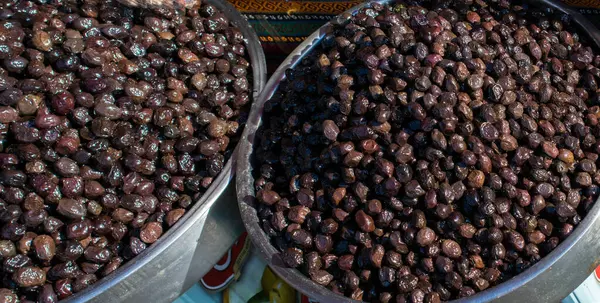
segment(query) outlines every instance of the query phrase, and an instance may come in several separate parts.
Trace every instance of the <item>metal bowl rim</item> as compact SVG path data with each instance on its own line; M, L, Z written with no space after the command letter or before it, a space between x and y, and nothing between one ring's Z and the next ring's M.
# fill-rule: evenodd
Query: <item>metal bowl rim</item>
M280 83L285 77L285 71L293 67L315 47L319 44L324 35L329 31L332 22L328 22L311 35L286 58L271 77L259 97L253 105L250 116L239 145L238 162L236 177L238 204L244 225L255 247L269 264L270 268L292 287L304 293L321 302L361 302L335 293L309 279L298 270L275 264L273 260L277 260L280 252L271 244L270 240L259 225L256 210L251 202L254 195L252 169L252 162L253 144L255 140L255 133L261 124L264 103L269 100L276 91ZM520 274L498 285L477 293L473 296L451 301L458 303L471 303L486 302L502 297L537 277L549 269L560 259L573 249L600 216L600 203L594 203L593 207L569 237L563 241L549 254ZM561 11L569 15L583 33L587 34L593 43L600 48L600 35L595 26L577 12L554 0L530 0L530 4L543 5ZM393 2L393 0L368 1L354 7L339 15L333 21L341 20L363 8L375 3L383 4ZM589 272L581 280L585 279Z
M137 271L152 260L156 258L160 258L160 254L172 245L188 230L193 226L195 222L202 219L233 179L236 168L236 161L242 136L240 141L221 171L207 190L184 215L181 219L164 233L159 239L140 254L128 261L124 261L123 265L110 274L102 278L82 291L75 294L59 302L85 302L97 296L101 296L104 291L120 283L133 273ZM233 5L223 0L203 0L203 2L212 4L228 18L243 34L252 73L252 103L257 100L259 94L265 86L267 76L266 59L258 37L256 33L246 19Z

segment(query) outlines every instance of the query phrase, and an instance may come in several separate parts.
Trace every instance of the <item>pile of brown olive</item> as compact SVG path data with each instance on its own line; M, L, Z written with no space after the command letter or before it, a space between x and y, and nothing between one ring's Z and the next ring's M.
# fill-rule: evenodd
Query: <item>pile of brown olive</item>
M600 59L567 20L509 0L441 0L413 4L369 5L344 22L335 23L315 48L291 70L264 108L263 124L257 133L255 176L257 210L261 226L288 266L297 268L315 282L354 299L375 302L439 302L470 296L507 280L535 264L572 233L600 194L600 172L596 165L600 151L600 101L598 93Z
M251 70L242 33L214 6L206 4L186 10L129 8L111 0L87 2L75 7L75 1L56 4L62 2L7 0L0 4L0 302L54 302L79 292L142 252L180 219L220 173L231 154L248 112Z

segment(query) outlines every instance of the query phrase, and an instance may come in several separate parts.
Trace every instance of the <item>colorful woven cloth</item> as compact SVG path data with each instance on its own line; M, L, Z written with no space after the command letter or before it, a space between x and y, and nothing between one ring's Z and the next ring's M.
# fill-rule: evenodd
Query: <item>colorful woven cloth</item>
M311 1L260 0L229 0L233 5L247 17L250 23L255 29L267 52L272 51L290 53L294 48L294 46L301 42L313 32L334 16L362 2L357 0L351 1L333 1L329 0Z
M256 31L266 54L269 71L273 72L280 62L308 36L333 17L363 2L358 0L346 1L319 0L315 1L257 0L229 0L249 21Z

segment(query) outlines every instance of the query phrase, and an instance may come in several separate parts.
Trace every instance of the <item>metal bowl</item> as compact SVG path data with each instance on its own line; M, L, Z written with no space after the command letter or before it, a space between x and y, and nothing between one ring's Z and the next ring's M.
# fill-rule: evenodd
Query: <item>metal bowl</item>
M572 234L547 256L521 274L503 283L468 298L456 300L460 302L558 302L578 286L600 263L600 232L600 203L596 203ZM272 269L290 285L301 292L318 301L331 303L338 302L359 302L335 293L313 282L297 270L285 266L282 261L279 252L271 243L259 224L259 219L254 205L253 148L256 132L260 125L265 102L271 98L277 89L280 82L285 79L285 71L296 66L320 41L331 29L332 24L328 23L310 36L286 58L267 83L265 88L253 106L239 146L237 174L236 180L239 209L246 228L257 250L267 261ZM531 0L528 4L560 11L570 16L573 22L596 46L600 48L600 33L590 22L577 12L554 0ZM339 22L345 20L362 8L370 4L366 3L355 7L340 15L331 22ZM391 0L378 1L378 3L391 3Z
M221 172L203 196L187 211L185 215L156 242L142 253L126 263L111 274L82 291L60 302L171 302L197 282L211 269L240 234L242 230L241 225L236 222L237 214L231 215L231 208L234 207L235 195L234 185L231 181L235 172L236 154L239 148L236 148ZM267 77L265 56L256 33L243 16L230 4L224 0L202 0L206 3L212 4L226 16L243 33L252 71L252 100L256 101L265 84Z

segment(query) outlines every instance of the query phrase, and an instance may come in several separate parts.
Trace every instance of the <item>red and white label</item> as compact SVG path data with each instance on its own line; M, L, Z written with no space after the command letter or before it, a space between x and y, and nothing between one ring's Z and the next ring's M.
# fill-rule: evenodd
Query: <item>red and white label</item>
M207 289L213 291L219 291L227 287L232 281L236 280L239 274L239 271L246 258L250 246L250 242L245 231L218 262L201 280L201 284Z

